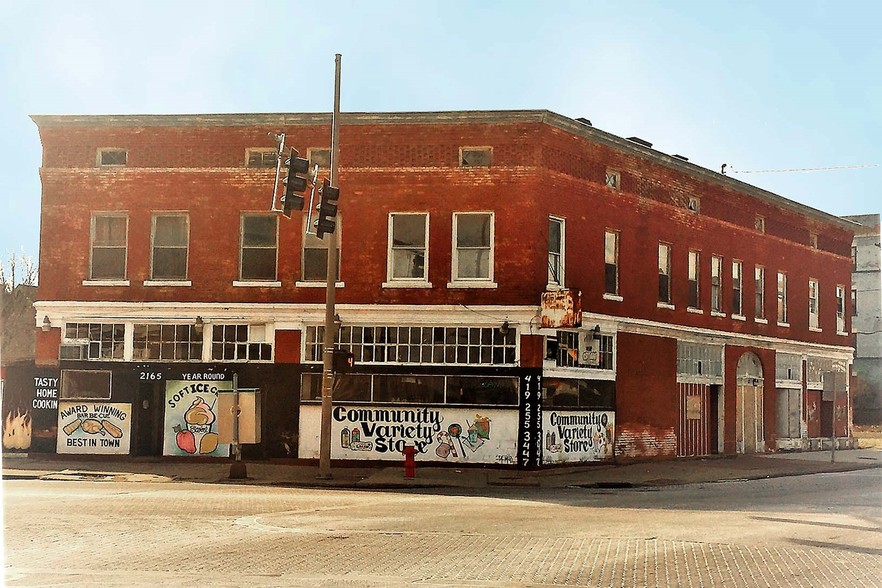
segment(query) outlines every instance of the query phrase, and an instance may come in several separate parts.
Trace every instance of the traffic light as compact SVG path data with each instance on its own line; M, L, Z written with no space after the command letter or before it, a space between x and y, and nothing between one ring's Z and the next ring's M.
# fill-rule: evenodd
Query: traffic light
M318 206L318 218L314 223L317 238L323 238L325 234L334 232L336 227L336 223L334 219L337 213L339 194L339 188L331 187L328 179L324 179L321 191L321 200Z
M345 373L350 371L354 365L354 356L351 352L339 349L335 349L333 352L332 364L333 372L338 373Z
M308 183L306 176L297 174L307 174L309 167L309 159L298 157L296 150L292 148L290 158L284 163L289 166L287 176L284 180L285 186L285 192L283 198L283 214L290 219L292 209L302 210L304 206L304 198L296 194L305 192Z

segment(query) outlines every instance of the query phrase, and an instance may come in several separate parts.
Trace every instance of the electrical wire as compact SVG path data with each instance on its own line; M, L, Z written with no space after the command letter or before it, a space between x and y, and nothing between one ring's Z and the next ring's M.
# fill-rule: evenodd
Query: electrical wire
M863 164L861 165L835 166L825 167L803 168L776 169L756 170L737 170L730 166L724 166L729 172L737 174L740 173L746 174L753 173L779 173L802 172L824 171L850 169L873 168L879 167L879 164Z

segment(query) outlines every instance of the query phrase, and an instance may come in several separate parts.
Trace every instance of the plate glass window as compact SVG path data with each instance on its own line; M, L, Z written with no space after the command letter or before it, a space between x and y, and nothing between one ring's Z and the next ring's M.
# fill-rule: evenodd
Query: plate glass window
M549 221L548 260L548 284L564 287L564 241L565 229L564 220L550 216Z
M241 254L240 275L242 280L271 281L276 280L277 242L277 217L268 215L243 215L241 219Z
M493 215L489 213L455 213L454 218L454 239L455 245L454 280L488 280L492 279L493 250L492 245Z
M396 213L390 215L389 263L391 280L414 280L425 281L427 276L428 214L421 213L415 214L406 214Z
M126 274L127 240L127 215L93 215L92 222L91 271L90 278L94 280L111 279L124 279Z
M659 297L658 301L662 303L669 304L671 300L671 245L664 243L659 243L658 256L659 280Z
M189 225L187 215L154 215L153 220L152 278L156 280L185 280L187 276Z
M609 294L618 295L619 291L618 257L619 249L619 233L615 231L606 231L604 239L605 275L605 293Z

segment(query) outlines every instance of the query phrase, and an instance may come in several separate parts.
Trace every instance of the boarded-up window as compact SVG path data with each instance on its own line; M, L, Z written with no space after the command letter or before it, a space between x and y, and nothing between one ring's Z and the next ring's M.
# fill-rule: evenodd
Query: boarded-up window
M460 147L460 163L461 167L490 167L492 160L492 149L489 147Z
M270 149L256 148L254 149L248 149L246 152L247 167L252 168L276 168L278 160L278 149Z
M125 149L111 148L101 148L98 152L98 166L125 166L127 163L127 152Z
M111 399L111 372L100 370L61 370L61 399Z

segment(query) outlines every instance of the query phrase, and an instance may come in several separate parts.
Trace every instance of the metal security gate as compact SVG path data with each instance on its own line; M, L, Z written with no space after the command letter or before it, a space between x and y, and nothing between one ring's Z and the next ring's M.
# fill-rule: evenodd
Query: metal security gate
M712 452L711 441L712 427L716 426L711 405L711 386L706 384L688 383L678 383L680 411L677 456L694 456L707 455Z

